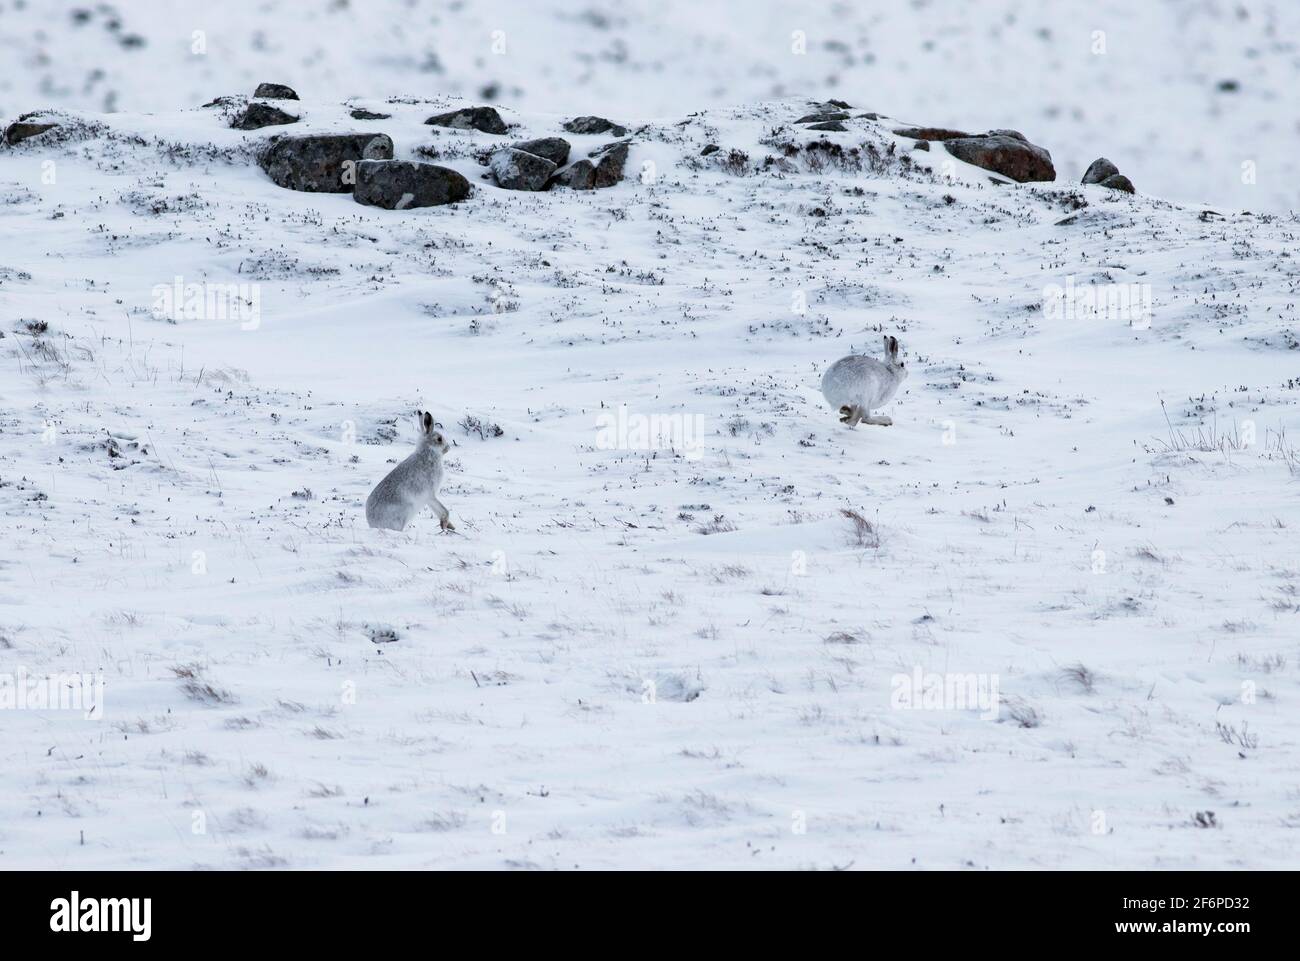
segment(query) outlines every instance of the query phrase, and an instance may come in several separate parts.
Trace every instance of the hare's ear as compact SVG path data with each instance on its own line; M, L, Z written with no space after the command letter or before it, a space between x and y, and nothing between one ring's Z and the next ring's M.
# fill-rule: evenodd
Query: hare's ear
M896 337L892 336L886 336L886 353L891 360L897 360L899 348L899 343Z
M422 430L425 435L430 435L433 430L433 419L431 413L427 411L423 413L421 423Z

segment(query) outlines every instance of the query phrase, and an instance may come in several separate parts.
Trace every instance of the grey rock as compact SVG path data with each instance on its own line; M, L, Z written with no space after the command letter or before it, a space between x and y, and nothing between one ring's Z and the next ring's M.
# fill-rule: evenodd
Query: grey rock
M513 149L520 150L548 160L560 167L564 166L568 161L571 148L570 143L562 138L550 137L518 142L512 145Z
M626 136L628 129L605 118L594 116L585 116L573 119L565 123L563 127L567 132L578 134L595 134L610 133L614 136L619 137Z
M350 111L350 115L353 119L362 120L381 120L390 118L392 114L374 112L361 108L355 108Z
M1004 135L986 135L984 136L947 139L945 145L949 153L961 160L1002 175L1018 182L1047 182L1055 180L1055 171L1048 151L1024 140Z
M430 117L425 121L426 124L459 129L472 129L495 135L503 135L508 132L508 128L494 107L471 107L448 112Z
M557 168L557 164L544 158L522 150L508 147L495 151L490 158L489 166L498 186L511 190L539 191L545 189L548 181Z
M554 174L550 182L551 187L565 187L576 190L592 190L596 188L596 167L590 160L582 159Z
M362 160L357 165L353 197L359 203L391 210L443 205L467 199L471 192L470 182L457 171L436 164L390 160Z
M352 190L357 165L363 160L391 160L393 156L393 142L387 135L370 132L326 135L282 136L274 139L259 158L259 165L278 186L299 191L346 193Z
M894 129L893 133L898 136L908 137L913 139L933 141L946 141L951 139L972 137L972 135L964 132L942 128L920 127Z
M986 136L1004 136L1019 140L1028 144L1027 138L1023 134L1018 131L1009 129L995 129L987 132Z
M1129 178L1122 174L1116 173L1107 177L1099 183L1101 186L1133 194L1136 193L1134 185Z
M243 130L254 130L269 126L290 124L298 122L299 117L287 113L269 104L254 102L249 104L231 123L231 128Z
M57 123L42 123L19 121L11 124L4 130L4 139L5 143L12 146L20 142L34 137L59 126Z
M260 83L254 93L254 97L269 99L278 99L299 100L298 95L293 89L283 84L271 83Z
M832 120L811 124L806 128L810 130L817 130L839 132L846 132L847 128L839 120Z
M595 177L595 188L612 187L624 179L624 169L629 153L629 141L620 141L605 146L591 152L588 156L596 160Z
M917 140L914 145L913 150L930 151L931 147L929 140Z
M1099 184L1109 177L1120 173L1118 169L1108 158L1101 157L1092 162L1083 176L1082 184Z
M825 111L807 115L793 121L798 124L802 124L821 123L846 120L851 117L848 113L840 111Z

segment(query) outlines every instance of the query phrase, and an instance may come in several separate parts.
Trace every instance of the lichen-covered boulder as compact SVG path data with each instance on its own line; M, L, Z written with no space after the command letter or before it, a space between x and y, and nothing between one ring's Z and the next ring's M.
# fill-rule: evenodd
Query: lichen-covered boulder
M594 187L599 188L612 187L624 179L624 169L629 153L629 143L624 140L607 145L592 152L588 156L596 160Z
M563 124L563 128L568 132L576 134L596 134L609 133L616 137L626 136L628 129L605 118L594 116L586 116L573 119Z
M364 160L391 160L393 156L393 142L387 135L370 132L276 137L261 155L258 163L278 186L301 191L345 193L352 191L355 182L357 165Z
M255 90L253 97L269 99L278 99L299 100L298 94L291 88L282 84L264 82L259 84Z
M471 186L468 180L457 171L436 164L391 160L363 160L357 164L353 196L358 203L394 210L443 205L466 199L471 194Z
M549 137L515 143L511 147L546 159L559 166L564 166L568 161L572 145L566 140L558 137Z
M1136 192L1133 184L1129 178L1118 172L1107 177L1100 182L1100 186L1125 192L1132 194Z
M892 130L895 135L918 140L937 141L945 141L960 138L966 138L974 136L968 133L945 128L927 127L909 127Z
M847 120L851 117L847 112L839 111L824 111L807 115L793 121L798 124L815 124Z
M580 159L571 165L555 173L550 182L550 187L565 187L576 190L594 190L596 186L596 167L589 159Z
M290 124L298 122L299 118L269 104L254 102L249 105L232 120L231 128L242 130L254 130L269 126Z
M558 165L547 159L519 149L507 147L495 151L490 158L489 167L498 186L511 190L538 191L545 189L551 176L556 170Z
M59 126L57 123L46 123L23 121L18 121L6 126L3 137L5 143L11 146L46 132Z
M505 135L509 130L494 107L473 107L455 110L429 117L425 124L447 127L455 129L472 129L495 135Z
M1119 174L1119 168L1106 158L1102 157L1092 162L1084 174L1081 183L1086 184L1099 184L1109 177Z
M1055 170L1048 151L1025 140L1002 133L983 136L947 139L943 141L948 152L963 161L1007 177L1017 182L1049 182L1055 180Z

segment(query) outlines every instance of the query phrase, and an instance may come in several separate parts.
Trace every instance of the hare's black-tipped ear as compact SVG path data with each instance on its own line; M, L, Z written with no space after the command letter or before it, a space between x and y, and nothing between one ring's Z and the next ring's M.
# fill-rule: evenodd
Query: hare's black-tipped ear
M423 413L422 422L422 426L424 433L428 434L432 432L433 426L433 419L431 413L427 411Z
M899 348L899 344L897 338L891 335L886 338L886 348L888 353L891 358L897 358Z

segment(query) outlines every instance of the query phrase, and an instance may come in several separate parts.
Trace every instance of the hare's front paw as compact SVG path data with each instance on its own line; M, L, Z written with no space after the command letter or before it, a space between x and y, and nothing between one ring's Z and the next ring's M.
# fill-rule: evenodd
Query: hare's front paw
M455 529L454 525L450 522L449 517L440 519L440 528L445 531L454 531Z
M876 419L875 423L882 426L892 426L892 418L882 415Z

